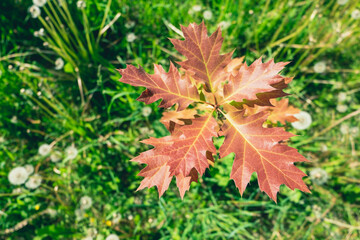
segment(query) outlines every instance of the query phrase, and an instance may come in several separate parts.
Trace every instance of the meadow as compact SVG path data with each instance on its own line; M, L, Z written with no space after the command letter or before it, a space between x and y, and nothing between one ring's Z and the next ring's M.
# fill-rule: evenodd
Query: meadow
M143 0L1 0L0 6L0 239L84 239L88 240L147 239L360 239L360 22L360 0L284 0L280 1L218 0L149 1ZM245 57L245 62L250 64L261 56L263 61L290 62L281 75L295 77L285 91L291 95L286 97L291 105L310 115L305 126L287 122L283 127L297 135L288 142L310 161L295 164L308 175L304 180L312 193L305 193L282 186L276 203L259 189L255 173L242 197L230 177L233 156L223 158L215 157L214 167L206 171L198 183L193 183L182 201L174 180L160 199L156 187L136 191L142 179L138 174L142 166L129 160L151 147L139 141L151 137L162 137L170 134L160 121L163 111L158 105L160 101L147 105L135 100L144 89L119 82L121 76L117 70L125 68L127 64L142 66L148 74L154 72L154 64L161 64L167 71L170 63L185 59L174 48L168 38L183 39L180 26L203 21L211 34L220 26L224 39L222 52L234 51L234 57Z

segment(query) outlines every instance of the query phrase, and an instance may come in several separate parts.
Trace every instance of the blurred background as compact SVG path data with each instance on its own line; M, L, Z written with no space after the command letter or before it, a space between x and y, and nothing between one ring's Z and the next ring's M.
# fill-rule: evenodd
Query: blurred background
M1 0L0 8L0 239L105 239L109 240L124 239L360 239L360 152L359 148L360 92L360 2L356 0L289 0L275 1L185 0L181 1L113 0ZM282 186L277 204L259 190L255 173L242 198L230 177L232 158L216 159L215 166L207 171L199 183L193 183L182 201L174 182L160 200L156 188L135 192L142 178L137 175L142 167L128 160L149 148L138 140L168 135L167 131L159 121L163 110L157 108L158 102L147 106L135 100L144 89L120 83L117 69L124 68L126 64L140 65L152 74L154 62L168 68L170 62L182 59L167 38L181 38L180 25L204 21L210 33L220 26L224 36L223 52L235 50L234 58L244 56L248 64L263 55L264 60L291 61L282 75L295 77L287 90L290 104L310 114L311 118L305 117L302 124L286 124L287 130L297 135L290 143L312 162L295 164L309 176L304 178L312 193L308 194Z

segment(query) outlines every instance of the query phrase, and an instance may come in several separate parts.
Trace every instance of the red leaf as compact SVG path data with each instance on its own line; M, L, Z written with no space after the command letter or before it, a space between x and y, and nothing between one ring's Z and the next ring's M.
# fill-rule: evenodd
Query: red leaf
M232 53L220 55L220 51L223 40L220 28L219 28L209 37L203 21L199 26L193 23L187 27L181 26L185 39L184 41L174 39L170 39L176 49L182 54L187 57L187 60L179 63L184 69L194 73L193 77L199 82L206 83L210 89L223 79L223 72L226 65L230 62Z
M231 179L233 179L241 194L243 194L253 172L257 173L260 190L265 191L275 202L277 193L281 184L285 184L292 189L297 188L305 192L310 192L302 180L305 174L292 164L295 162L307 161L297 150L288 146L278 143L281 141L289 139L293 134L287 132L280 128L263 128L262 125L268 116L264 111L248 117L243 117L243 111L225 113L226 120L222 134L226 137L223 144L220 148L220 156L223 157L233 152L235 153L235 159L231 174Z
M131 65L127 65L127 68L119 70L122 77L119 81L136 86L142 86L147 88L137 100L142 101L148 104L156 101L159 99L163 99L159 107L167 108L170 107L176 103L179 105L178 109L179 111L184 109L191 103L199 100L199 96L198 91L195 86L192 85L190 80L186 77L182 77L178 71L172 63L170 63L170 68L167 74L160 65L155 65L155 73L152 75L148 74L141 68L138 69Z

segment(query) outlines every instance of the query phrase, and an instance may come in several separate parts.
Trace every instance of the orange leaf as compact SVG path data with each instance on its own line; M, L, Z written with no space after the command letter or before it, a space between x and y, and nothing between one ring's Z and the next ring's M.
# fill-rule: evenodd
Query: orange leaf
M235 153L235 159L231 174L231 179L233 179L241 194L243 194L253 172L257 173L260 190L265 191L275 202L277 193L281 184L285 184L292 189L297 188L305 192L310 192L301 178L307 175L293 165L294 162L307 161L297 150L288 146L278 143L281 141L289 139L293 134L287 132L280 128L263 128L262 125L268 116L264 111L248 117L243 116L244 111L238 111L225 114L226 120L222 133L225 137L224 143L220 148L220 156L223 157L233 152Z

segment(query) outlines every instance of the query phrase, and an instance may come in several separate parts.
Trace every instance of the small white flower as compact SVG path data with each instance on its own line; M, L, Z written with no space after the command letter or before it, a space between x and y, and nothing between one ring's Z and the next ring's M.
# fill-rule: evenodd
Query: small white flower
M133 21L129 21L125 23L125 28L129 29L134 27L135 26L135 22Z
M80 200L80 208L84 210L89 209L92 205L92 199L88 196L83 196Z
M359 132L359 127L352 127L352 129L351 127L349 131L350 133L353 137L354 137L358 136Z
M299 130L303 130L307 128L311 125L312 121L311 115L308 113L304 111L300 111L302 112L292 115L298 119L299 120L291 123L293 127Z
M111 234L107 236L105 240L119 240L119 237L118 236L114 234Z
M212 19L213 15L211 11L209 10L207 10L203 12L203 15L204 19L208 20Z
M347 111L348 107L347 105L342 104L338 104L336 108L338 112L343 113Z
M52 162L56 162L60 161L62 157L62 153L58 151L55 151L51 153L50 158Z
M319 62L317 62L314 66L314 71L317 73L324 73L326 70L326 63L323 61Z
M87 236L92 237L92 238L97 237L95 236L99 233L98 232L95 228L90 228L86 230Z
M74 146L70 146L66 148L65 152L68 159L72 159L76 158L77 154L78 156L78 152L77 148L73 147Z
M341 124L340 128L340 132L345 135L349 133L349 125L348 125L344 123L342 124Z
M221 21L219 24L220 28L223 30L224 30L230 27L231 26L231 22L227 21Z
M347 96L348 95L344 92L340 92L338 95L338 101L340 102L344 102L346 100Z
M192 7L192 11L197 12L201 11L202 7L199 5L195 5Z
M81 209L76 209L75 212L76 219L79 221L85 218L85 212Z
M49 154L51 150L51 146L47 144L43 144L39 147L38 152L41 156L45 156Z
M45 35L45 31L44 28L40 28L38 31L39 36L41 37Z
M13 169L9 172L8 178L9 182L14 185L19 185L23 184L27 180L29 176L25 168L23 167L17 167Z
M41 7L45 5L47 1L48 0L33 0L33 4L39 7Z
M86 6L86 2L81 0L79 0L79 2L78 0L76 4L78 9L84 9Z
M17 188L13 189L12 194L21 194L23 190L22 189L20 186L19 188Z
M25 186L29 189L34 189L38 188L41 184L42 180L42 177L38 174L34 174L33 176L30 176L29 180L26 182Z
M129 222L130 221L133 220L133 215L130 214L128 217Z
M64 60L61 58L57 58L55 62L55 69L58 70L62 69L64 66Z
M145 117L147 117L151 114L152 110L150 107L146 106L142 108L142 115Z
M24 93L29 96L32 96L33 95L33 91L30 89L26 89Z
M10 121L12 122L10 123L16 124L18 121L17 116L13 116Z
M352 18L356 20L360 18L360 10L356 9L352 11L351 16Z
M320 168L316 168L310 171L310 177L313 182L319 185L321 185L327 182L328 178L328 175L326 171Z
M322 145L321 143L320 150L323 152L327 152L328 150L328 149L327 145L323 143Z
M29 175L30 175L34 172L34 168L33 165L29 164L26 164L24 167L26 170L28 174Z
M113 216L112 223L115 225L119 223L122 217L121 218L121 214L115 213Z
M2 136L0 136L0 143L4 143L5 142L5 138Z
M126 39L128 42L132 42L137 38L135 34L133 33L128 33L126 37Z
M50 216L51 217L55 217L57 213L58 212L54 209L49 208L47 211L47 212Z
M345 5L348 1L349 0L337 0L337 4L341 5Z
M40 8L38 6L34 5L32 5L29 9L30 15L31 13L32 18L36 18L40 16L41 12Z

